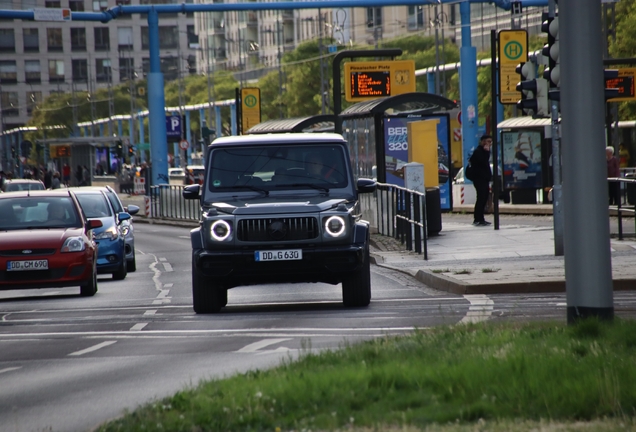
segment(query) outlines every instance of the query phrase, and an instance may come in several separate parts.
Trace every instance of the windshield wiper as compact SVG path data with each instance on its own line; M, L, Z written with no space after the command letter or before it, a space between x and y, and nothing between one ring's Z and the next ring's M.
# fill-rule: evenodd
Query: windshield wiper
M270 191L260 188L250 185L235 185L227 188L228 189L249 189L258 192L262 193L266 196L268 196Z
M307 187L325 192L325 193L329 193L329 188L311 183L292 183L290 184L284 184L276 185L277 188L290 187Z

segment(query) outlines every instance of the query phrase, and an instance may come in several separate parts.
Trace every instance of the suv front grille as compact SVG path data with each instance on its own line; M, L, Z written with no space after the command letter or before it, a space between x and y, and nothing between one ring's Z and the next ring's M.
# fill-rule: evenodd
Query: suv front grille
M238 221L237 236L238 241L255 242L309 240L317 238L319 234L317 219L314 217L295 217L293 218L242 219Z

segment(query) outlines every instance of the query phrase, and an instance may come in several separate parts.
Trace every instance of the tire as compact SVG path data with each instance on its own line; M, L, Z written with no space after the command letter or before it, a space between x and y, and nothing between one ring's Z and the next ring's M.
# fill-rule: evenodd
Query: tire
M96 295L97 290L97 271L95 265L93 268L92 276L89 282L84 285L80 285L80 296L84 297L88 297Z
M124 258L120 267L117 271L112 274L113 281L114 280L122 280L126 278L127 274L127 262L124 255Z
M135 272L136 270L136 258L133 250L133 258L131 261L127 261L127 272Z
M343 303L345 307L365 307L369 305L371 297L370 268L369 249L368 242L364 251L364 261L359 269L345 279L342 283Z
M227 290L213 284L208 281L203 277L199 275L193 260L192 265L192 284L193 306L195 313L200 314L218 313L227 303Z

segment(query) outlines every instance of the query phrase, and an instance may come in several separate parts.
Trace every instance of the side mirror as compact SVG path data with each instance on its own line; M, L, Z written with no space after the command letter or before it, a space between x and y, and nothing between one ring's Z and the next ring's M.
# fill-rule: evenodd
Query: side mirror
M118 212L118 217L119 223L120 223L126 220L130 220L132 217L129 213L124 212L120 212L119 214Z
M124 211L131 215L135 215L139 212L140 208L138 206L134 205L129 205L126 207L124 207Z
M93 229L102 227L103 225L102 221L98 219L88 219L86 224L87 230L91 230Z
M184 188L182 194L183 198L186 199L199 199L200 189L200 185L198 184L192 184L194 185L189 185Z
M357 182L357 189L358 193L371 193L375 191L376 189L376 181L369 179L363 178L359 178Z

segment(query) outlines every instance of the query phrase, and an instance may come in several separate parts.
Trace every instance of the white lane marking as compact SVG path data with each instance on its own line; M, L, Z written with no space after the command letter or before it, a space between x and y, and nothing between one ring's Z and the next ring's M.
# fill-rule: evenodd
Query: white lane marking
M154 330L143 332L144 335L178 335L189 334L196 335L219 334L245 334L249 335L253 334L266 335L274 334L281 335L285 334L285 336L271 336L274 337L284 337L292 334L296 337L308 335L309 336L331 336L340 333L363 334L370 332L378 333L400 331L411 331L428 329L430 327L418 327L410 326L408 327L372 327L362 328L358 327L344 328L298 328L276 329L261 328L241 329L215 329L193 330ZM5 340L13 340L21 338L27 338L30 340L43 337L60 336L83 336L88 337L121 336L125 337L130 336L130 331L99 331L87 332L54 332L30 333L0 334L0 341Z
M480 295L463 295L471 304L466 315L459 323L474 323L488 320L491 316L494 308L494 303L488 296L479 294Z
M129 331L140 331L149 324L147 323L138 323L131 327Z
M157 299L163 299L167 298L167 296L170 291L171 290L161 290L157 296Z
M154 305L160 305L170 303L171 301L167 296L168 291L164 290L163 289L163 284L160 279L163 272L156 267L160 260L166 260L166 258L158 258L154 255L152 255L155 260L149 267L154 273L152 280L153 280L156 289L159 293L156 299L151 303ZM165 269L166 263L162 263ZM165 291L165 294L161 295Z
M186 239L190 239L190 236L178 236L178 238Z
M266 339L247 345L235 352L247 353L256 352L261 348L288 340L293 340L290 338L278 338L274 339Z
M172 272L173 270L172 265L166 262L162 262L163 266L164 266L164 270L167 272Z
M162 257L158 259L160 260L159 261L163 262L167 261L167 258L163 257Z
M146 310L143 315L155 315L157 311L158 310Z
M173 287L174 284L172 283L167 283L163 284L164 289L165 288L169 288Z
M161 299L153 300L152 305L160 305L167 304L171 303L171 302L170 298L164 298L166 299Z
M68 354L68 356L78 356L92 352L96 351L100 349L113 344L117 342L118 341L107 341L103 342L88 348Z
M4 369L0 369L0 374L12 371L21 369L22 367L20 366L18 367L9 367Z

